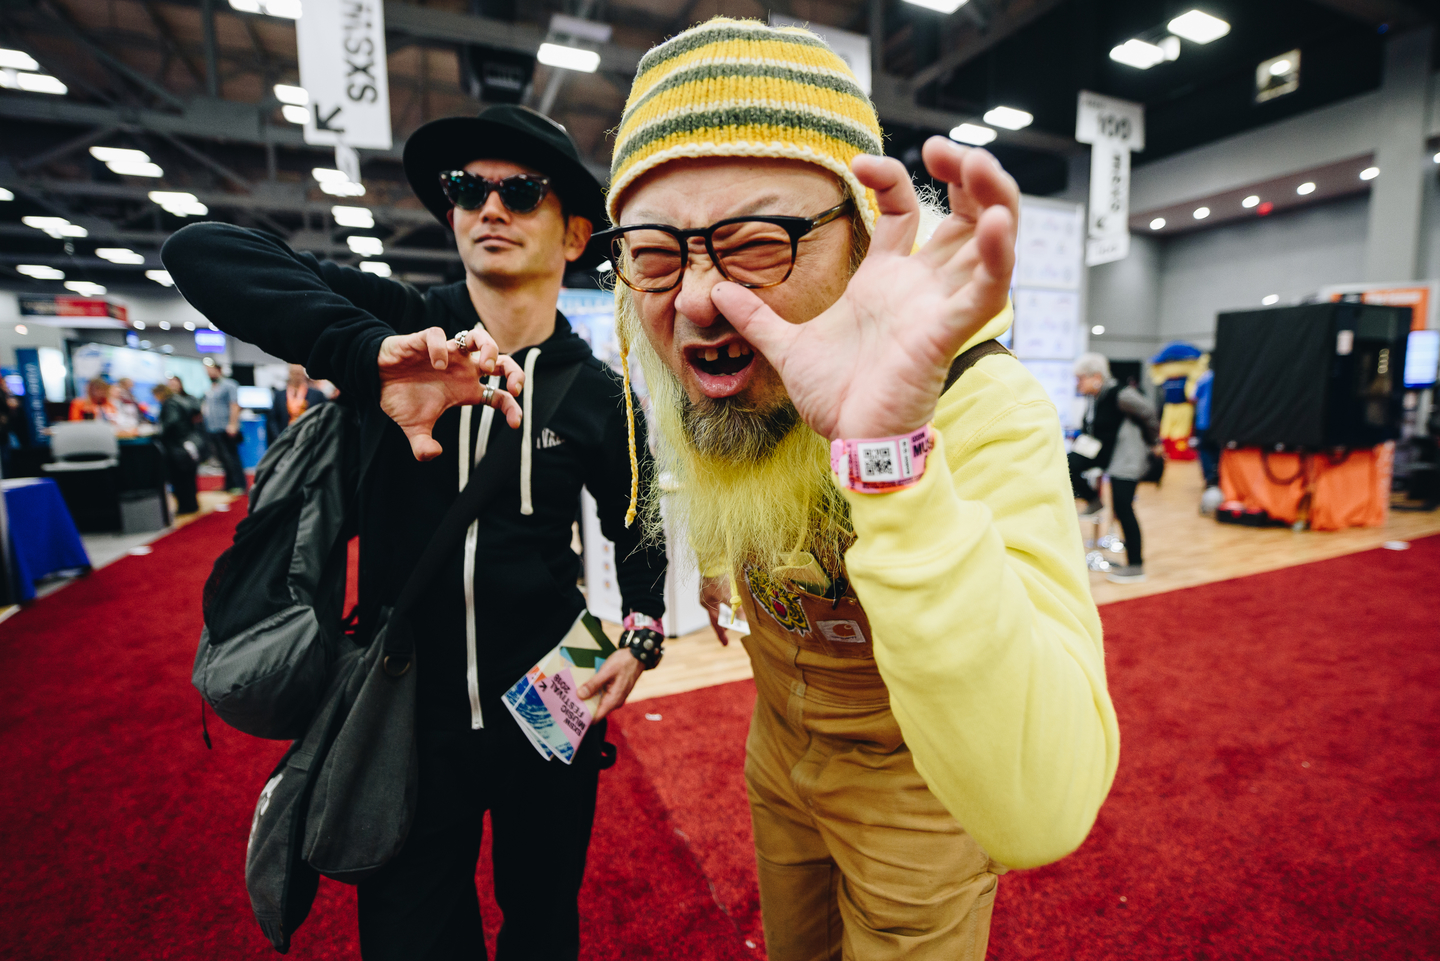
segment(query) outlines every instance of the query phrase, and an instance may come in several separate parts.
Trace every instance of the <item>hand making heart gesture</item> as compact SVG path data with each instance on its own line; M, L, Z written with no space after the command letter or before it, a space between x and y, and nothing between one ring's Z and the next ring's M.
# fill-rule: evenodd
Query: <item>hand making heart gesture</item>
M837 303L807 323L791 324L779 317L752 291L730 282L715 285L712 302L779 373L793 403L810 427L827 438L864 439L907 434L931 420L948 368L962 345L1005 307L1010 283L1018 219L1018 186L989 153L936 137L924 144L923 159L932 176L947 183L951 212L921 249L912 253L919 225L920 207L904 165L892 158L857 156L851 169L878 197L880 216L867 255Z
M384 338L376 361L381 385L380 406L403 430L418 461L429 461L440 455L442 447L431 435L437 420L450 406L488 404L502 414L512 429L520 426L522 411L516 399L524 386L524 373L509 355L500 354L492 336L480 326L468 331L463 343L447 337L442 327L433 327L412 333ZM480 379L497 372L505 377L505 390L486 391Z

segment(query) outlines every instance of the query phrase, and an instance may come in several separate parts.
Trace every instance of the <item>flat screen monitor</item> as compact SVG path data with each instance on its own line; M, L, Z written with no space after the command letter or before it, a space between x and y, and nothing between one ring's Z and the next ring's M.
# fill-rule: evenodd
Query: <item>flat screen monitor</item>
M237 391L237 402L241 408L265 410L270 409L273 403L273 395L271 389L266 387L246 386L238 386Z
M1404 376L1404 384L1407 389L1423 389L1435 386L1437 381L1437 368L1440 368L1440 330L1418 330L1409 332L1406 353Z

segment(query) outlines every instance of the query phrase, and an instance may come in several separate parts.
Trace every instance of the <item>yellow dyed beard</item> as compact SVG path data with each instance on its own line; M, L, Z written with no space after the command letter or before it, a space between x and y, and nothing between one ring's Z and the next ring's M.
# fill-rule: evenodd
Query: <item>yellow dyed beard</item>
M703 576L738 573L750 565L769 572L795 566L798 552L808 552L831 577L840 571L844 551L853 540L847 505L834 483L829 464L829 443L800 420L767 455L743 462L705 454L695 446L684 424L685 395L676 375L649 344L628 289L621 286L616 295L617 331L623 344L638 357L649 390L653 428L658 432L656 463L666 489L665 517L651 504L642 513L649 534L661 538L667 520L673 534L683 534L696 553ZM661 484L650 487L659 497Z

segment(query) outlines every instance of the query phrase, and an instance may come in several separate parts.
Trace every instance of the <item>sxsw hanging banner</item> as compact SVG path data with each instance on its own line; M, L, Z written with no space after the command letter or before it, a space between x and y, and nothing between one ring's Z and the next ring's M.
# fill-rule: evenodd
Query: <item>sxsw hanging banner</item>
M1092 266L1122 259L1129 254L1129 215L1130 153L1144 148L1144 126L1143 105L1104 96L1082 90L1078 97L1076 135L1078 141L1092 144L1090 199L1087 226L1086 265Z
M300 83L309 94L309 116L304 128L305 143L389 150L392 140L382 0L304 0L302 17L296 22Z

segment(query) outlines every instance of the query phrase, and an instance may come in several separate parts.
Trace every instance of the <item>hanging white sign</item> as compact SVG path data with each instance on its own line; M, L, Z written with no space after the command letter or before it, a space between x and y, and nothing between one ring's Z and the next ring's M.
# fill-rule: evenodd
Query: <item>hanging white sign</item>
M1130 153L1144 148L1144 126L1143 105L1107 97L1081 90L1077 105L1076 140L1092 144L1090 192L1087 226L1086 265L1093 266L1122 259L1129 254L1129 215Z
M304 128L304 139L308 144L335 145L374 149L390 149L392 141L382 0L304 0L302 17L296 22L300 82L309 94L310 115Z

